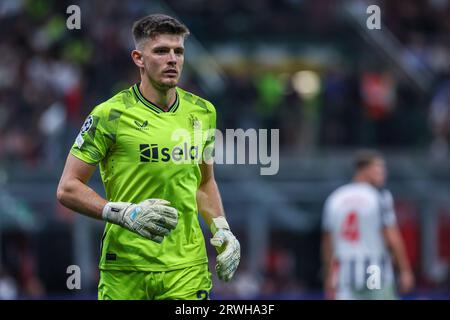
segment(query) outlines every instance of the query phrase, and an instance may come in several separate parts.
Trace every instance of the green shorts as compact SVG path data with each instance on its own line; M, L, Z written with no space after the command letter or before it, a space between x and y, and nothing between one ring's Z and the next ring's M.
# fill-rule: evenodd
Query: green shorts
M204 300L209 299L209 295L212 287L211 274L208 269L208 264L201 264L187 268L162 272L131 271L123 270L101 270L98 288L98 300Z

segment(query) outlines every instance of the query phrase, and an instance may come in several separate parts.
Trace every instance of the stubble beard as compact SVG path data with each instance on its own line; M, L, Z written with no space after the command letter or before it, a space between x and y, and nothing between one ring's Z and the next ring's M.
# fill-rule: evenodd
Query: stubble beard
M169 83L161 81L158 81L153 78L146 72L146 76L152 86L159 91L166 91L168 90L176 87L178 83L178 79L174 80Z

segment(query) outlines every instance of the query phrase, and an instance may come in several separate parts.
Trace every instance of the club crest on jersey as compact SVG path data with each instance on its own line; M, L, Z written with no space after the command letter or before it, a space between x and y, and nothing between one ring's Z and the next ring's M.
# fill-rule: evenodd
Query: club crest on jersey
M89 115L87 119L85 121L81 128L80 134L84 134L85 133L91 128L93 123L93 119L92 115Z
M189 116L189 120L191 125L193 129L200 129L201 125L201 123L196 116L195 116L191 114Z

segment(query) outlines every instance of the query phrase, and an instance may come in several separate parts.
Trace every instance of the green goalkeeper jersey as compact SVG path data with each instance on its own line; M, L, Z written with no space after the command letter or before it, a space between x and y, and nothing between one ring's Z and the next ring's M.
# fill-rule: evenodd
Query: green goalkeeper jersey
M159 244L145 238L115 224L106 223L102 241L101 256L99 266L101 270L129 270L162 271L183 268L207 262L205 243L198 219L196 193L201 180L200 162L213 147L216 116L215 108L211 103L177 87L176 102L165 112L143 97L137 84L130 88L120 92L108 100L95 107L86 120L71 150L71 154L89 164L99 164L101 176L108 201L119 201L137 203L149 198L158 198L170 201L171 205L178 210L179 222L176 228Z

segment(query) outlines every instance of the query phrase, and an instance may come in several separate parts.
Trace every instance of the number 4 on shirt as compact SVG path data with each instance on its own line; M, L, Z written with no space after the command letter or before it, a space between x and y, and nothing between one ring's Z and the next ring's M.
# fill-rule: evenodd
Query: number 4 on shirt
M346 240L350 242L355 242L359 240L359 229L358 216L356 212L354 211L350 211L346 216L343 223L341 231L341 236Z

